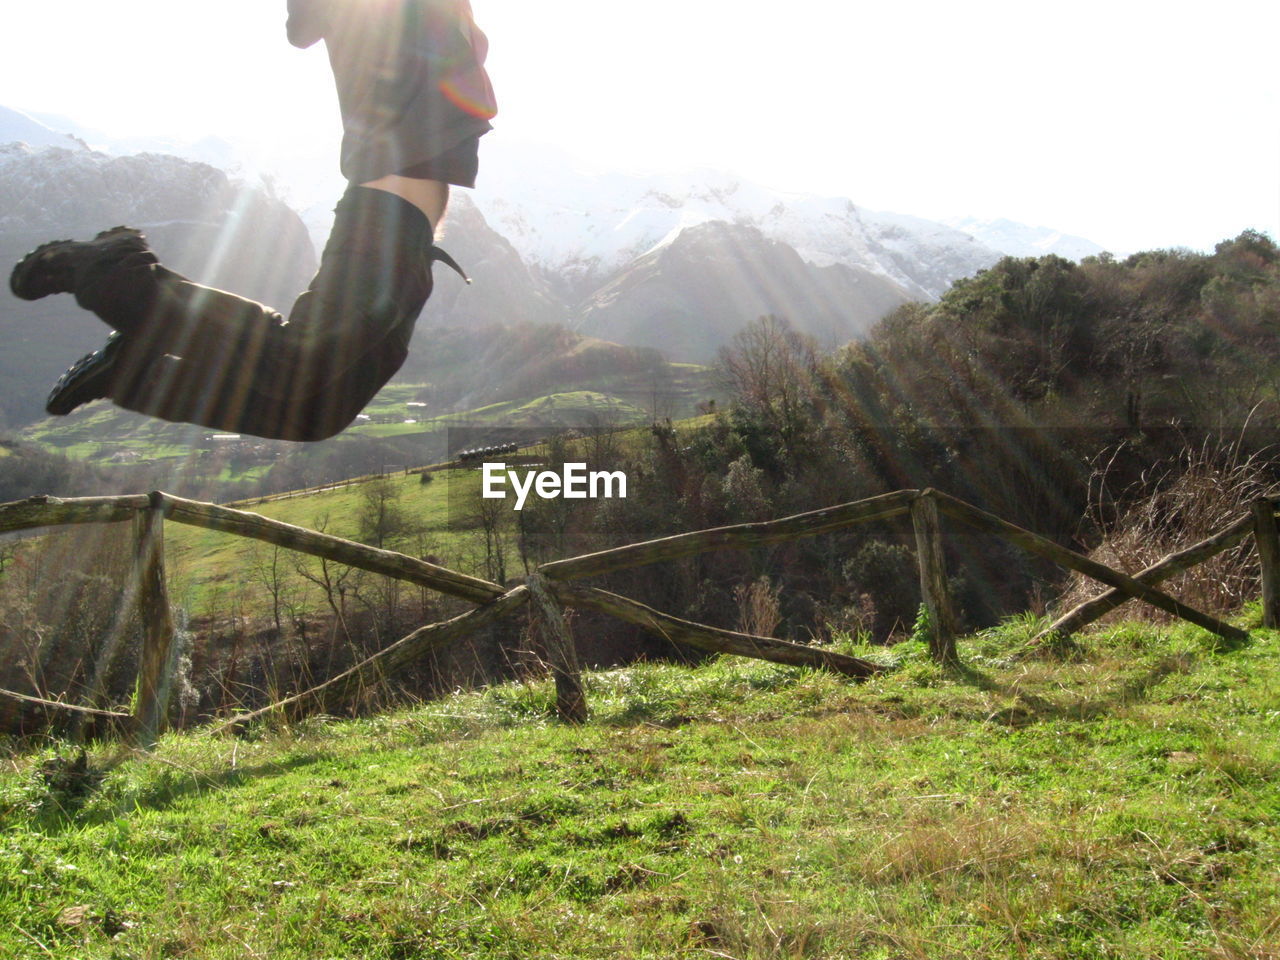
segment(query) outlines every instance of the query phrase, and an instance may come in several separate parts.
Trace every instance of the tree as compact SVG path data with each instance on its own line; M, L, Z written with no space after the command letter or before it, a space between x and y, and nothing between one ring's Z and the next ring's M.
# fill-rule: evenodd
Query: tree
M362 542L383 550L390 542L412 536L417 526L401 503L401 486L390 477L382 476L362 482L359 487L359 499L355 517L357 529L356 538Z
M335 562L323 557L318 559L318 570L303 554L293 554L291 558L295 572L305 580L319 587L334 617L333 639L336 640L338 628L342 631L349 649L354 652L354 644L346 619L346 598L349 586L359 586L355 578L356 568ZM325 532L330 518L325 514L314 519L311 525L316 531ZM328 668L333 668L333 649L331 644Z
M271 599L272 617L277 637L283 637L282 620L282 610L288 603L288 586L281 546L272 544L269 549L255 544L251 556L251 568L250 579L261 584Z
M492 582L503 584L506 578L506 556L509 542L513 532L513 512L509 499L483 498L477 486L474 504L479 527L482 536L485 576Z
M797 332L786 319L767 314L748 324L719 352L716 365L716 376L722 386L729 391L746 424L754 421L761 440L768 438L776 444L781 460L794 460L801 455L800 447L812 424L811 411L818 360L816 347L812 340ZM781 469L781 463L769 465Z

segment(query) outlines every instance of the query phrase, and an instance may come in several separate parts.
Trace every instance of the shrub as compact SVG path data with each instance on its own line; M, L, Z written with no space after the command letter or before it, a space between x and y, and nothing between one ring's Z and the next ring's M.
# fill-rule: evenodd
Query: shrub
M1251 501L1277 493L1275 452L1263 451L1244 458L1234 443L1217 444L1206 441L1199 447L1186 447L1176 459L1154 466L1116 500L1127 505L1112 519L1108 517L1111 500L1107 496L1105 476L1096 478L1090 508L1091 519L1102 532L1101 542L1091 553L1093 559L1131 574L1218 532L1248 511ZM1258 594L1260 574L1252 538L1164 583L1160 588L1197 608L1220 612L1236 611ZM1063 610L1101 592L1096 582L1077 576L1062 598ZM1168 619L1168 615L1146 605L1124 609L1124 618Z

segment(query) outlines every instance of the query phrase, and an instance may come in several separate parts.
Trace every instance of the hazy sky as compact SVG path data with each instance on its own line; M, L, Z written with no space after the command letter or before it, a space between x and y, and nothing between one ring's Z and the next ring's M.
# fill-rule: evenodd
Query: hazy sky
M491 39L490 71L501 102L495 139L554 143L599 168L642 172L711 165L784 189L844 196L873 208L930 217L999 216L1082 235L1118 251L1177 245L1205 248L1250 226L1280 237L1280 81L1275 66L1280 7L1274 0L1219 0L1212 4L1118 0L974 0L970 2L821 0L472 0L477 19ZM332 151L338 120L323 51L294 51L283 38L284 0L43 0L5 3L0 16L0 105L61 114L112 133L249 137L279 149Z

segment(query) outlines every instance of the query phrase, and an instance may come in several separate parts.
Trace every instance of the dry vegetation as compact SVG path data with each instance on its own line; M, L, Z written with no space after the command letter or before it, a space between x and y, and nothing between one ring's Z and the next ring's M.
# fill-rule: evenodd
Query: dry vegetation
M1090 556L1119 570L1133 573L1216 533L1249 512L1251 503L1261 498L1274 498L1279 491L1269 450L1246 455L1234 444L1204 442L1198 448L1186 448L1175 461L1158 464L1123 491L1110 491L1105 466L1093 478L1089 519L1100 532L1100 541ZM1169 580L1163 588L1198 609L1234 611L1259 594L1258 556L1251 539ZM1077 577L1059 601L1065 610L1099 592L1096 586ZM1168 616L1151 607L1136 614L1160 622Z

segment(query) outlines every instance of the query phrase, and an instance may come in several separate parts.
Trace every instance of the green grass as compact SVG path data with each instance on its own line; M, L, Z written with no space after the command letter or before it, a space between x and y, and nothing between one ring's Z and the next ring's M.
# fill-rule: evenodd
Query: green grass
M646 419L647 414L635 405L607 394L588 390L580 390L550 394L536 398L499 402L440 419L452 423L461 418L476 425L575 424L586 422L593 416L599 417L602 424L638 422Z
M14 749L0 772L0 956L79 958L613 958L668 958L1275 957L1280 945L1280 634L1258 630L1251 645L1224 652L1203 632L1124 626L1092 636L1065 661L1016 657L1032 624L1017 621L961 643L966 669L948 676L927 661L918 642L894 648L892 673L862 685L817 672L724 658L696 669L646 664L589 676L592 722L570 729L548 720L552 694L547 683L504 686L359 721L312 720L290 727L264 726L237 740L200 733L167 736L151 756L105 746L91 750L88 777L55 773L71 748Z
M250 575L258 558L271 549L267 544L214 531L172 523L166 525L166 561L181 594L174 598L196 616L220 612L211 608L220 589L253 589ZM425 544L431 553L465 567L458 557L469 533L450 521L449 494L450 485L479 486L479 475L473 470L437 470L434 482L422 484L418 475L389 477L399 493L398 507L421 527L421 541L415 536L413 542L388 542L385 547L418 556L420 544ZM346 538L355 538L363 488L359 482L299 497L265 501L243 507L257 514L314 530L323 525L327 533ZM315 567L319 562L297 554L299 561Z
M405 422L395 423L357 424L347 429L349 433L372 437L396 437L424 435L438 432L445 428L439 425L407 418Z
M272 464L259 464L240 469L225 465L218 474L216 479L223 482L262 478L270 471Z
M170 523L166 527L166 560L177 586L175 600L194 616L226 614L218 605L236 601L228 592L258 591L257 604L268 602L251 575L264 551L271 549L257 542L223 533ZM406 540L385 543L386 548L417 555L427 551L464 573L484 575L477 536L459 517L450 515L449 497L465 502L467 489L479 489L480 475L475 467L435 470L433 483L423 484L417 474L389 477L399 492L398 507L419 525L419 533ZM359 482L329 490L259 502L245 501L238 508L309 529L324 525L327 533L355 539L363 489ZM632 450L648 442L648 431L643 428L623 430L618 439L619 450ZM517 569L516 537L509 532L506 544L509 571ZM706 425L712 418L703 416L679 422L680 430L692 430ZM588 456L589 441L571 441L567 450L574 455ZM300 561L314 568L319 562L304 558ZM526 448L525 452L539 453L540 448ZM501 405L510 413L510 405Z

